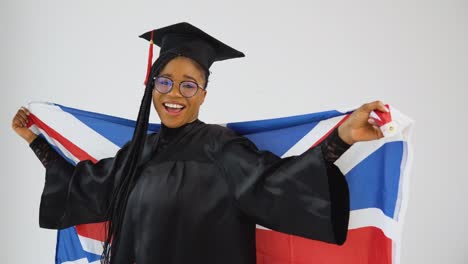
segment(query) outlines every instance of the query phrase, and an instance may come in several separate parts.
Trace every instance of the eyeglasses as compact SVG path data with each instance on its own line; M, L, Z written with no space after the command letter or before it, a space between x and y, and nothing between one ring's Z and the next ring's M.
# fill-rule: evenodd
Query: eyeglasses
M159 76L154 78L154 89L158 91L158 92L162 94L166 94L170 92L172 90L174 83L174 81L169 78L161 76ZM183 81L179 83L179 90L180 94L186 98L194 97L198 90L198 88L203 89L205 89L199 85L195 82L191 81Z

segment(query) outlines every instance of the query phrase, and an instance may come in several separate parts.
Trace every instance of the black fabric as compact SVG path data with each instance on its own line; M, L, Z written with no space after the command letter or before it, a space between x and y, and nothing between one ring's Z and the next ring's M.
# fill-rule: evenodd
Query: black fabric
M209 69L213 62L234 58L244 57L245 55L241 52L236 50L213 37L196 27L186 22L183 22L146 32L140 37L150 41L151 39L151 33L153 33L153 42L160 47L160 55L167 53L171 53L191 58L197 62L207 70Z
M330 134L321 144L322 152L324 156L324 158L328 163L332 163L336 161L345 151L349 149L351 145L348 144L341 139L338 134L338 128L335 128Z
M50 163L51 164L54 162L58 159L63 159L63 157L56 152L52 148L49 144L42 136L39 136L31 142L29 146L34 152L45 168L48 168Z
M255 264L255 223L275 230L331 243L342 244L346 238L349 215L349 193L345 179L334 163L325 159L327 148L320 145L307 151L301 155L282 159L267 151L259 151L252 142L221 126L205 124L199 120L176 129L162 127L161 133L148 135L141 160L138 167L138 176L127 203L119 247L112 254L112 263L204 263ZM47 164L45 189L42 196L40 212L40 226L47 228L63 228L78 224L105 221L105 211L115 180L108 173L113 163L118 162L129 148L124 146L114 158L104 159L95 164L88 161L80 162L74 167L61 158ZM337 135L333 133L324 142L334 146ZM32 142L31 147L40 146L38 142Z

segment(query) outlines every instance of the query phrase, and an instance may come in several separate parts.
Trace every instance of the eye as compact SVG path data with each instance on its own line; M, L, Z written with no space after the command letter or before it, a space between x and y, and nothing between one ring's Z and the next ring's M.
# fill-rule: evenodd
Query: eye
M160 80L159 79L158 84L163 85L170 85L170 82L166 80Z
M157 85L170 86L172 85L172 81L170 79L163 77L159 77L156 79L156 83Z
M196 89L198 88L197 84L196 84L192 82L184 82L181 84L182 88L187 89Z

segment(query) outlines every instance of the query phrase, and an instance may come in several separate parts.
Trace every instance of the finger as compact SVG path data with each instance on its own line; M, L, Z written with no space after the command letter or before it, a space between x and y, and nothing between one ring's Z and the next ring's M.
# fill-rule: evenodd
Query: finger
M389 112L389 110L382 101L376 101L377 107L376 105L376 110L378 110L384 112Z
M367 113L369 113L375 109L375 102L370 102L372 103L367 103L362 105L361 108L361 109Z
M17 121L23 126L25 126L28 120L28 118L27 117L23 117L22 115L18 113L15 117L14 121L15 120Z
M377 126L378 128L378 124L374 118L369 118L368 121L369 124L373 126Z
M23 106L19 109L22 110L27 114L25 115L27 115L31 114L30 113L29 109Z
M17 123L17 126L20 127L25 127L26 123L23 121L18 119L15 123Z
M16 119L14 121L13 119L12 127L15 129L23 127L23 124L20 120Z
M374 131L377 138L378 139L383 138L384 136L382 132L378 126L373 126Z
M27 120L28 118L28 116L26 112L21 110L21 108L17 113L17 115Z
M387 109L382 101L376 101L369 103L365 104L361 107L365 112L370 113L370 112L375 110L379 110L383 112L389 112L389 110Z
M25 112L21 111L18 111L18 112L15 117L15 118L20 119L24 121L27 121L29 119L27 115L26 116Z

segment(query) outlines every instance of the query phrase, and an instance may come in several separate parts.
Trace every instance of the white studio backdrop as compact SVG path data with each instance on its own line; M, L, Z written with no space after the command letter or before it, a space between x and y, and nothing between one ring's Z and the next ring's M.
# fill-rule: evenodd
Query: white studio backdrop
M27 145L11 129L11 119L20 106L35 100L50 101L74 107L135 119L143 90L148 44L137 36L151 29L183 21L190 22L246 54L246 58L217 63L213 66L207 99L202 107L200 119L208 123L217 123L278 117L360 105L365 102L380 99L393 105L416 121L413 142L415 153L411 178L410 195L402 247L402 264L457 264L468 263L468 207L465 202L468 179L464 166L468 131L466 106L468 82L468 1L437 0L375 1L367 0L345 1L173 1L1 0L0 17L1 160L0 225L2 237L0 251L1 263L54 263L56 232L38 228L38 206L44 180L44 169ZM159 122L154 111L150 121Z

